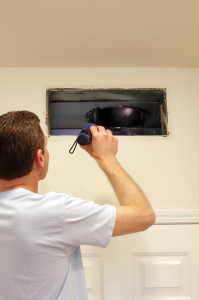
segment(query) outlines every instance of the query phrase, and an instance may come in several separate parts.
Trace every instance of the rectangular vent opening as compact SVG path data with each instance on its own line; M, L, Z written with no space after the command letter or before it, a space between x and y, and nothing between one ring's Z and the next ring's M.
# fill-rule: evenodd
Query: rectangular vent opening
M47 89L47 120L49 132L49 135L77 135L84 126L90 123L103 126L107 129L111 129L114 135L155 135L168 136L168 119L167 106L166 89L70 89L65 88L61 89Z

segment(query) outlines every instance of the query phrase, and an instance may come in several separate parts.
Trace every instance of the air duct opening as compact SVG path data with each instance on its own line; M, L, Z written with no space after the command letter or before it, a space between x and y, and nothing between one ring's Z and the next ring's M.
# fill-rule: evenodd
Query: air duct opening
M168 121L167 108L166 89L47 89L47 116L49 131L49 135L77 135L83 126L89 123L94 123L105 127L112 130L115 135L157 135L168 136Z

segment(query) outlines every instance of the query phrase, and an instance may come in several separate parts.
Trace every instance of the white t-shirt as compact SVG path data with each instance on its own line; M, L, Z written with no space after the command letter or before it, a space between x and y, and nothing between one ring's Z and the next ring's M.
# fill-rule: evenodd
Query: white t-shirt
M106 247L110 240L115 223L116 213L115 207L110 205L99 205L92 202L79 199L66 194L59 194L52 192L42 196L21 188L6 192L0 193L0 300L87 300L87 295L80 249L79 245L93 245L102 247Z

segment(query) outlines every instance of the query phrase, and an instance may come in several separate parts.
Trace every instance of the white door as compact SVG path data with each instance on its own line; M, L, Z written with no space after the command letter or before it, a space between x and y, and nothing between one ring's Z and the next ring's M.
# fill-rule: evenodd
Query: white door
M148 230L144 232L114 238L106 249L96 247L84 246L82 250L89 300L199 300L199 224L188 224L182 225L155 225Z

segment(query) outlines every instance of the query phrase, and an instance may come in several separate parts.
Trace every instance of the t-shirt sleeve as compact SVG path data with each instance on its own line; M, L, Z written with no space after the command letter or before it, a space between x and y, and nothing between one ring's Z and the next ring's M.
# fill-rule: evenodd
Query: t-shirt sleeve
M104 205L100 205L95 203L91 201L84 200L70 196L68 196L64 205L63 226L64 238L64 242L69 245L79 246L82 245L90 245L103 247L107 246L111 238L115 223L116 215L116 208L113 206L108 204Z

